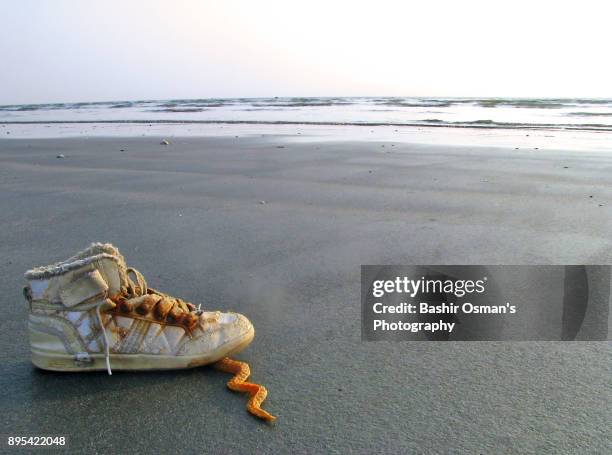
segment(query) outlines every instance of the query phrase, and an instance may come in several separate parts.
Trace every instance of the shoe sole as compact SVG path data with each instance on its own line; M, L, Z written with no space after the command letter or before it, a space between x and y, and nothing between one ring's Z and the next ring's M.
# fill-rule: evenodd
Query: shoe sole
M143 354L110 354L110 364L113 371L135 371L158 370L186 369L193 368L217 362L223 358L240 352L250 344L254 337L254 329L252 329L242 337L231 341L204 355L190 356L157 355ZM88 362L77 361L74 355L50 353L32 350L32 362L36 368L50 371L65 372L105 371L107 368L104 354L89 354Z

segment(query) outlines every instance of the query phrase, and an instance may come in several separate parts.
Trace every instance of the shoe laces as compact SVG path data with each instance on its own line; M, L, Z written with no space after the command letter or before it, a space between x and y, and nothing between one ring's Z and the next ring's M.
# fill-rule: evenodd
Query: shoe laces
M131 299L148 295L156 295L160 297L155 304L147 308L148 311L154 311L163 301L165 306L162 310L164 317L189 317L188 324L194 325L198 318L203 312L200 305L196 306L183 300L169 295L157 290L148 287L146 280L140 271L134 268L128 267L126 270L126 282L119 295L109 298L116 306L119 305L124 311L129 312L135 309L127 302ZM108 374L112 375L110 363L110 344L107 332L101 316L101 307L107 303L106 300L96 306L96 312L103 336L105 359ZM171 306L167 305L170 301Z

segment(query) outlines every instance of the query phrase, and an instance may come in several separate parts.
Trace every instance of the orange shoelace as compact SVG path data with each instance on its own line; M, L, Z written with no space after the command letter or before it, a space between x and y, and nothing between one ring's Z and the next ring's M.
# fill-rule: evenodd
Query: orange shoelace
M152 315L156 320L165 322L171 324L184 326L190 332L195 326L202 311L200 307L197 307L191 303L186 302L179 298L173 297L162 292L148 287L146 281L140 272L133 268L127 268L127 282L125 287L123 287L120 294L109 299L116 304L115 311L122 313L135 313L141 316ZM131 274L135 277L134 282L130 277Z
M259 418L269 422L273 421L277 418L261 408L261 404L267 398L267 389L262 385L251 383L246 381L250 375L250 369L248 364L238 361L226 357L212 365L217 369L221 371L234 374L234 377L227 383L227 387L231 390L241 392L245 392L250 394L250 398L246 405L247 411Z

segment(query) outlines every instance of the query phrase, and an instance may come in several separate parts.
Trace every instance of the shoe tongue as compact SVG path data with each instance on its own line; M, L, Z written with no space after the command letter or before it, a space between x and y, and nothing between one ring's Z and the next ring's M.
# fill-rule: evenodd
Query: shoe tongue
M116 257L119 261L118 262L122 265L124 269L126 268L125 261L123 256L116 247L109 243L104 244L100 243L93 243L89 249L88 253L89 255L106 254Z
M127 273L127 267L125 259L116 247L109 243L93 243L86 251L86 255L91 256L95 256L103 254L115 257L115 260L111 262L115 265L119 281L117 288L112 290L116 292L123 287L127 286L128 282ZM111 288L116 287L111 285Z

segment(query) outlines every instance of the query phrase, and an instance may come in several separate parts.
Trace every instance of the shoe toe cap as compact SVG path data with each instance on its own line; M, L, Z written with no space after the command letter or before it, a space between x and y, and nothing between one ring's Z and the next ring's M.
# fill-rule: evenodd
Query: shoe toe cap
M183 346L181 354L188 355L206 354L226 346L239 345L254 336L254 328L251 322L244 315L237 313L229 312L223 313L218 312L214 313L204 313L202 325L195 331L191 340Z
M219 328L225 335L225 337L228 341L232 339L242 337L254 331L254 327L248 318L239 313L228 312L226 313L220 313L218 320Z

